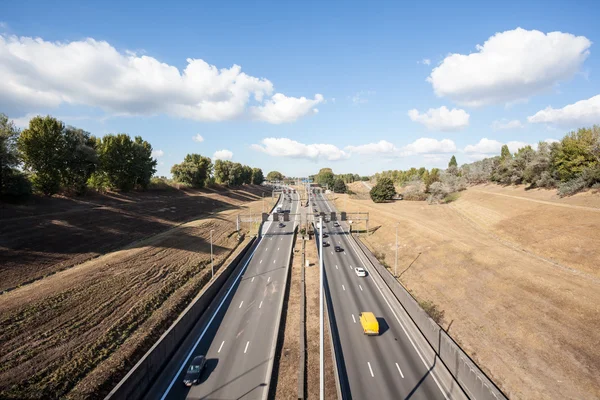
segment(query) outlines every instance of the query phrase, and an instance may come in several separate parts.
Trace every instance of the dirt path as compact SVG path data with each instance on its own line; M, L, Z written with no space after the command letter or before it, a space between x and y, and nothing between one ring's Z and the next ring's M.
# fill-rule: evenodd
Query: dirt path
M217 269L239 244L235 230L235 216L240 208L233 208L213 214L210 218L194 221L154 236L121 250L94 259L6 293L0 297L0 397L9 399L102 398L160 335L210 279L210 244L209 231L213 230L215 265ZM260 201L239 206L261 206Z
M393 270L395 253L394 244L397 223L399 243L398 271L402 281L418 299L432 301L445 311L446 328L450 327L450 333L510 397L516 399L575 399L600 397L600 337L596 326L600 316L600 270L600 215L594 210L564 207L467 190L453 205L430 206L423 202L402 202L375 204L368 200L348 199L348 211L364 210L370 213L370 226L381 226L366 242ZM584 193L585 199L570 198L569 203L584 202L593 206L594 198ZM509 188L504 193L511 195L529 196L529 192ZM548 201L546 192L531 193L532 199ZM339 195L336 203L343 209L345 200ZM564 269L550 264L548 259L568 268ZM502 188L489 189L503 193ZM594 204L600 204L599 195Z

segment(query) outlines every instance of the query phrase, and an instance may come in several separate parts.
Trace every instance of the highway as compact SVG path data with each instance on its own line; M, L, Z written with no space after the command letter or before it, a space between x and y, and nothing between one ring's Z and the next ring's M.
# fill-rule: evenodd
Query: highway
M222 305L204 332L195 332L197 345L187 349L182 349L186 354L183 362L168 367L161 375L146 398L157 399L265 399L268 393L279 324L280 312L285 290L285 281L290 262L295 226L295 221L285 222L285 227L280 228L277 222L266 222L263 228L263 235L253 254L240 274L239 279L225 298ZM189 388L184 386L183 379L189 362L197 355L206 355L207 363L199 385ZM283 194L280 201L284 210L293 214L297 212L298 204L298 194L291 194L291 201L286 201Z
M327 287L326 294L330 297L333 308L334 325L332 329L338 331L339 339L336 354L340 366L341 388L344 399L438 399L467 398L439 360L435 361L433 350L412 324L405 312L379 276L374 275L373 268L352 238L347 233L347 224L342 221L337 229L331 221L323 231L330 236L323 241L329 243L330 247L323 247L325 276ZM359 320L359 314L364 311L374 312L380 326L380 336L365 336ZM311 207L328 214L336 209L321 194L311 195ZM357 266L364 268L368 273L366 277L358 277L354 270ZM342 246L344 252L334 252L334 245Z

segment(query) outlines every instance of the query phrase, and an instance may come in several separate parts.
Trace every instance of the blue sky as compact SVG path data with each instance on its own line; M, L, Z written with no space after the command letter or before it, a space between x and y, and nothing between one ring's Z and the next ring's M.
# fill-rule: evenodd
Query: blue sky
M191 152L213 157L218 155L268 171L276 169L289 176L308 175L327 165L337 173L371 174L382 170L445 166L453 153L461 164L494 154L504 142L513 147L561 137L571 129L600 122L600 59L598 53L600 5L595 2L540 1L466 2L421 2L415 6L397 2L195 2L45 2L27 1L4 5L0 19L0 88L0 109L23 127L32 115L50 114L96 135L119 132L143 136L157 152L158 175L169 175L170 167ZM200 134L203 142L191 139Z

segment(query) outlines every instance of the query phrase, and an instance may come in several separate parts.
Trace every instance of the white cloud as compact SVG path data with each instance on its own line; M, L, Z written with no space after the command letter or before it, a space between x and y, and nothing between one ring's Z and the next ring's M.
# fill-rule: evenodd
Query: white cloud
M323 100L321 95L315 95L316 103L304 108L307 99L289 97L279 94L267 99L273 92L273 84L267 79L250 76L242 72L239 65L220 69L200 59L188 58L186 67L181 72L177 67L163 63L152 57L128 51L120 52L106 42L92 39L70 42L51 42L36 38L0 35L0 109L11 115L22 115L29 110L55 108L62 104L79 105L98 107L108 112L123 115L152 115L163 114L203 121L219 121L239 118L247 114L250 102L257 102L259 110L265 110L257 117L275 123L292 121L311 111L313 105Z
M455 109L449 110L447 107L443 106L437 109L430 108L426 113L421 114L418 110L414 109L408 111L408 115L412 121L417 122L422 124L431 130L452 131L463 129L469 125L469 114L461 109Z
M233 154L231 151L224 149L223 150L219 150L215 152L213 156L213 160L231 160L233 156Z
M519 129L524 127L524 125L518 120L509 120L511 121L504 119L500 120L496 120L492 122L492 129L495 131L502 130L506 130Z
M152 151L152 157L157 158L164 156L164 151L162 150L154 150L156 151Z
M555 139L549 138L547 139L546 139L543 141L549 144L556 143L560 141Z
M279 157L304 158L313 160L322 159L333 161L344 159L350 157L347 153L332 144L304 144L288 138L266 138L261 141L262 145L253 144L251 147L255 150L263 152L272 156Z
M356 146L346 146L345 150L350 153L354 153L366 155L371 154L392 154L398 151L395 145L385 140L382 140L376 143L372 143Z
M539 111L532 116L527 117L530 123L548 123L563 126L575 126L600 124L600 94L589 99L582 100L559 109L555 109L550 106L543 110Z
M351 99L354 104L361 104L368 103L369 99L369 97L373 96L376 92L368 90L370 91L363 91L357 92L353 97L352 95Z
M255 118L274 124L277 124L296 121L299 118L311 113L315 114L318 113L318 109L313 107L324 101L324 97L320 94L316 94L313 100L304 97L298 98L292 97L288 97L280 93L276 93L271 99L266 101L264 105L253 107L252 112Z
M426 58L425 58L423 59L422 59L420 63L424 64L425 65L429 65L431 64L431 60Z
M510 141L506 143L511 153L515 153L516 152L521 148L528 146L530 146L535 149L536 147L537 149L537 144L532 144L524 142L518 141Z
M29 113L19 118L16 118L12 119L12 120L17 128L23 129L28 128L29 124L29 121L36 116L38 115L33 113Z
M203 135L202 137L200 134L196 134L198 135L195 135L192 139L196 142L200 143L204 141Z
M544 33L539 31L518 29L497 33L481 45L476 46L477 52L466 55L460 54L449 54L438 67L434 68L427 80L431 84L437 96L450 98L461 105L476 106L497 103L504 103L527 98L537 93L552 88L556 83L572 78L589 54L589 49L592 43L585 37L559 32Z
M448 139L439 140L431 138L419 138L414 142L402 147L400 154L402 156L408 156L417 154L434 153L448 153L456 151L456 145L452 140Z
M492 139L482 138L477 144L473 145L468 145L464 148L465 153L470 153L489 154L496 153L500 154L501 146L502 148L503 143Z

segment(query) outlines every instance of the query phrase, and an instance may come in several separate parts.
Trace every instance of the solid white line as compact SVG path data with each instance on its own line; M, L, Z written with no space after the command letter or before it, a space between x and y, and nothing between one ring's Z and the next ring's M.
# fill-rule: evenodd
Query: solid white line
M238 308L241 308L243 304L243 301L242 301L239 306Z
M163 394L160 400L164 400L167 396L184 368L188 363L191 356L207 331L222 306L228 297L235 285L242 275L246 268L248 264L253 257L258 248L258 244L235 279L235 280L232 286L228 290L223 299L218 306L214 312L208 323L186 357L184 361L181 365L176 374L171 381L169 385Z
M245 347L244 354L246 353L249 345L249 341L248 341Z
M224 341L223 341L218 350L218 352L219 354L224 344Z
M252 277L251 282L253 282L255 278L256 277Z
M359 283L359 287L362 292L363 290L363 289L361 285Z
M263 301L261 301L259 305L259 309L262 307Z
M373 371L371 367L370 362L368 362L368 366L370 371L371 376L374 377Z
M271 278L272 277L268 277L268 282L270 282Z
M398 364L399 363L395 363L398 370L402 378L404 378L404 376Z
M342 283L343 290L345 291L346 290L344 285Z
M356 320L354 315L352 313L352 318L354 322L355 324L356 322Z

